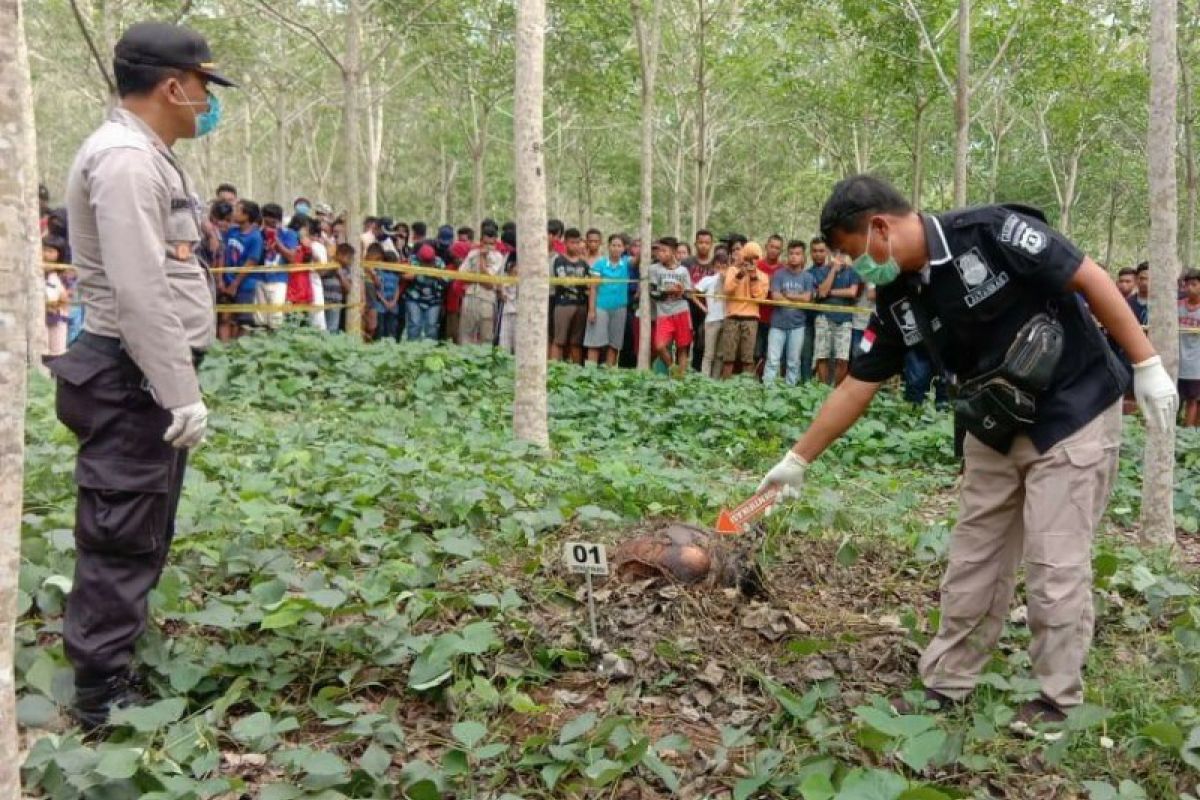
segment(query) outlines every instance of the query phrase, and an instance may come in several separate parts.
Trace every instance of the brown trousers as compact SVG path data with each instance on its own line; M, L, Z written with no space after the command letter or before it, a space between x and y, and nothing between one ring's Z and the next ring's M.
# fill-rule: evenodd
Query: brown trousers
M926 687L959 699L970 693L1001 635L1014 592L1017 568L1024 560L1033 670L1045 696L1063 708L1082 703L1082 668L1090 648L1094 618L1092 595L1091 545L1115 477L1121 430L1120 404L1115 404L1074 434L1040 455L1027 437L1019 435L1007 455L997 453L968 434L965 443L965 469L958 522L951 537L948 567L941 585L941 620L939 630L920 659L919 672Z

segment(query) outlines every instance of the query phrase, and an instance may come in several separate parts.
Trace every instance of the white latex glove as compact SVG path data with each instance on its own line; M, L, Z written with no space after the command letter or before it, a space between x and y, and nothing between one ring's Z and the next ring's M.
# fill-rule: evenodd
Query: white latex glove
M783 459L769 471L759 484L758 491L760 492L772 485L776 485L781 489L777 502L788 499L798 497L803 486L808 462L789 449Z
M171 410L172 421L165 433L163 439L174 447L182 449L190 449L200 444L204 437L207 425L208 412L203 400Z
M1157 355L1134 365L1134 393L1146 421L1147 427L1159 431L1166 429L1176 417L1179 400L1176 385L1162 365L1161 358Z

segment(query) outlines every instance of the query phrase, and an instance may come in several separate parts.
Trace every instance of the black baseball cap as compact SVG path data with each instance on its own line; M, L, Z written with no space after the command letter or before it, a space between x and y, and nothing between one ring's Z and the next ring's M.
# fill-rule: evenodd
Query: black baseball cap
M237 85L216 71L216 65L207 41L198 32L183 26L157 22L141 22L129 27L114 47L114 59L135 65L184 69L199 73L212 82L222 86L231 87Z

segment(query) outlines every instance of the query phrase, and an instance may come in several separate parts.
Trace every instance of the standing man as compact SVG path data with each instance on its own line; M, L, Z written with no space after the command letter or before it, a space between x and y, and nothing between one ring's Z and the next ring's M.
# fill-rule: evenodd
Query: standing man
M63 623L65 651L75 670L74 716L89 731L106 723L112 709L144 702L131 666L135 644L147 622L147 595L159 579L171 543L188 450L203 441L208 416L195 370L214 335L213 288L195 253L200 237L203 207L171 148L180 139L204 136L219 123L221 107L209 84L234 85L216 72L206 40L188 28L158 22L133 25L116 44L113 65L120 103L81 146L67 181L71 233L82 301L86 309L85 330L70 351L49 366L57 378L57 416L80 440L75 475L78 486L75 528L76 568Z
M603 239L602 232L598 229L593 227L587 230L585 236L585 257L590 267L606 256L601 251L601 247Z
M780 365L784 365L787 386L796 386L800 377L800 366L807 312L802 308L782 306L775 308L770 325L766 361L763 376L763 384L771 384L779 377ZM794 240L788 244L788 259L785 267L775 271L770 280L770 300L806 303L811 301L814 288L811 273L804 271L806 252L804 241Z
M853 333L850 312L820 311L816 313L814 354L818 382L838 385L843 381L848 371ZM814 294L815 301L827 305L850 307L854 305L862 287L862 280L853 269L843 254L827 260L826 266L812 269L813 282L817 287Z
M493 344L496 331L496 307L498 299L502 294L503 285L496 283L472 281L467 283L462 303L458 334L458 344ZM481 230L479 246L468 255L461 265L460 273L494 277L502 275L506 259L496 250L498 229L492 224L483 224Z
M658 255L657 262L650 267L648 275L651 297L654 301L653 351L675 375L681 375L687 372L694 335L689 305L689 299L694 289L687 269L676 261L676 246L678 242L672 237L664 237L655 244ZM675 359L673 368L670 350L672 343L675 348Z
M1149 326L1149 311L1150 267L1148 262L1142 262L1136 269L1135 291L1127 297L1127 303L1141 326L1145 327Z
M714 259L713 250L714 238L712 232L706 229L702 229L696 232L694 239L695 254L680 262L688 271L693 286L698 288L700 281L714 272ZM697 332L692 349L692 366L694 371L701 371L707 349L706 336L698 334L705 331L706 320L709 320L710 303L697 300L693 294L689 307L694 332ZM723 310L718 316L713 322L723 319Z
M772 234L766 242L764 256L758 263L758 269L766 275L769 284L776 271L784 267L782 256L784 248L784 240L780 234ZM759 304L759 325L756 335L754 357L757 364L765 359L771 320L775 307L767 304Z
M1046 224L1039 211L1021 206L986 206L934 215L918 214L895 188L869 175L839 181L821 213L821 229L831 244L854 259L854 269L877 286L877 306L848 379L833 392L799 441L762 481L793 497L803 486L806 467L866 412L881 383L901 370L906 350L922 346L959 384L955 411L967 429L960 509L941 586L941 624L918 664L925 691L922 705L941 709L968 699L1003 630L1020 561L1025 560L1032 669L1042 693L1017 711L1014 728L1026 734L1040 723L1061 723L1083 699L1082 669L1091 643L1093 624L1091 544L1112 484L1120 441L1120 400L1128 375L1091 317L1099 321L1134 363L1134 389L1148 425L1162 429L1174 415L1179 400L1172 380L1107 272ZM903 713L919 713L918 704L897 698L892 704Z
M1136 270L1131 267L1124 267L1119 270L1116 282L1118 288L1123 296L1128 298L1136 292Z

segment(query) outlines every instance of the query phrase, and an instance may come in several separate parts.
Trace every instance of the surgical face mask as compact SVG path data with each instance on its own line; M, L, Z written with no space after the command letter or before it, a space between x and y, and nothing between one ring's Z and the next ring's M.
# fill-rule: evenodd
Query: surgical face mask
M853 262L852 267L865 282L880 286L890 283L898 277L901 271L892 254L892 243L888 241L888 259L884 262L877 262L870 254L870 247L873 230L869 226L866 248L861 256Z
M207 106L206 110L195 115L195 138L206 136L217 127L221 119L222 107L218 96L208 90L206 102L195 102L190 100L174 101L179 105L185 105L190 107ZM186 99L187 93L183 93L181 87L181 93Z
M311 208L308 204L302 203L295 206L294 210L297 215L308 217L311 212Z

